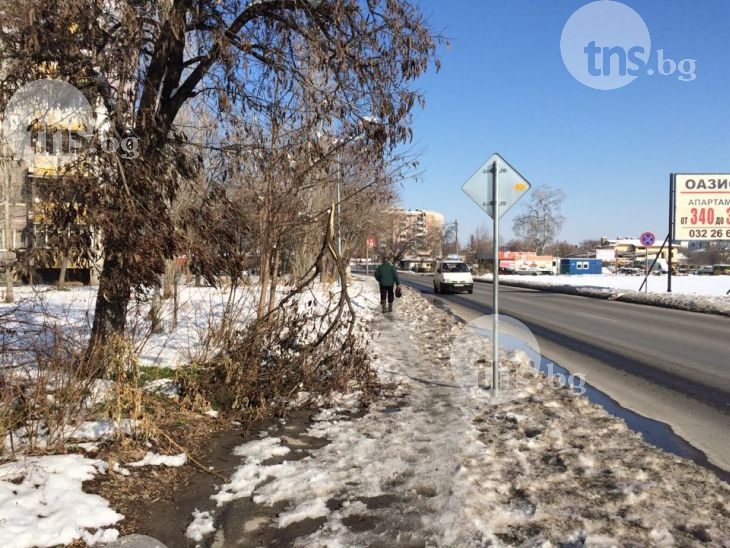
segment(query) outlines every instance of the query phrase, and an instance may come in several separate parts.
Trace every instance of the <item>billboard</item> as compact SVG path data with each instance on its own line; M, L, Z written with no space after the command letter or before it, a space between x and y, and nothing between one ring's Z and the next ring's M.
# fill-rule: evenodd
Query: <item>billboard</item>
M672 174L671 190L674 206L672 214L673 223L672 240L730 240L730 174Z
M542 256L529 252L523 252L499 251L500 267L515 271L515 273L554 272L553 256Z

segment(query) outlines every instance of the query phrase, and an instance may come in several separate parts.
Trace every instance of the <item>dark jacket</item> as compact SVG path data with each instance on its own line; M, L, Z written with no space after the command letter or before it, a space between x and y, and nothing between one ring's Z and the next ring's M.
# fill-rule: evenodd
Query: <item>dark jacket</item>
M377 267L374 275L380 286L391 287L395 284L400 284L400 283L397 271L392 263L384 262Z

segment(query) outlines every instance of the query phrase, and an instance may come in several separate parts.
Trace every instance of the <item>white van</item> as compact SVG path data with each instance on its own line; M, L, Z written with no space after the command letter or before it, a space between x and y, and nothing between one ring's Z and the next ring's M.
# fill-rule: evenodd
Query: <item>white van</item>
M473 293L473 279L469 267L465 262L455 259L446 259L436 261L433 277L434 293L445 293L449 291L468 291L469 295Z

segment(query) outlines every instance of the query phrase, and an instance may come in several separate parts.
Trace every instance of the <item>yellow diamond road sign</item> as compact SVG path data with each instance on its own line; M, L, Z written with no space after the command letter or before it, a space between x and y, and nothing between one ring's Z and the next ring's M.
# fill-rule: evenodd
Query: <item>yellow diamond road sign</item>
M523 177L505 160L499 154L495 153L466 181L462 187L463 191L482 209L493 219L494 214L493 185L493 167L496 160L498 170L497 179L497 192L499 200L499 215L500 219L530 188L530 183Z

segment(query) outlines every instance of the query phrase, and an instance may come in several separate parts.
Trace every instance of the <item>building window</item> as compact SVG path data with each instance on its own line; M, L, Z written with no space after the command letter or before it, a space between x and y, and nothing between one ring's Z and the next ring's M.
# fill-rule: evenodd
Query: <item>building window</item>
M11 237L7 239L10 240L10 249L17 249L22 247L22 231L16 230L11 230ZM0 233L0 249L8 250L6 243L5 230Z

